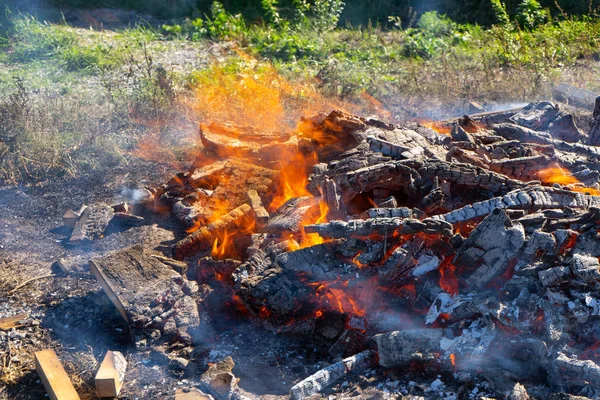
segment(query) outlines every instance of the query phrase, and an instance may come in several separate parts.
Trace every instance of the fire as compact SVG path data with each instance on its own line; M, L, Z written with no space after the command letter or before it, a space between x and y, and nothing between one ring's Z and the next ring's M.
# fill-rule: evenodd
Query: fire
M448 293L454 296L459 292L458 284L458 280L455 274L455 266L451 262L451 257L447 257L442 263L439 267L440 277L439 283L441 288Z
M223 259L228 253L227 248L233 244L230 240L230 237L227 231L225 231L220 241L218 236L215 239L211 251L211 255L216 258Z
M451 363L453 367L456 367L456 357L454 353L453 353L449 355L449 358Z
M307 284L310 286L316 287L316 296L320 301L323 309L329 310L352 316L365 316L365 310L359 305L354 297L349 292L347 288L347 282L340 283L338 282L318 282ZM322 311L317 311L317 315L320 312L322 316Z
M421 119L416 121L421 125L434 130L440 134L450 135L452 128L450 125L445 124L435 121L423 120Z
M592 195L600 195L600 191L596 189L582 186L582 183L578 179L571 175L557 164L554 165L554 166L538 171L536 175L543 183L551 185L554 184L559 184L567 187L571 190Z

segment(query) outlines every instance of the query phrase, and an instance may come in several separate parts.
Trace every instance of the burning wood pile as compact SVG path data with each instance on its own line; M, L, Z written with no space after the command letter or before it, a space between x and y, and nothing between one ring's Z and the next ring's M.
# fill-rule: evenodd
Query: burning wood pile
M303 119L295 132L274 132L248 127L214 123L200 126L200 134L205 153L194 167L173 177L146 200L159 213L170 213L181 221L188 234L173 246L172 260L147 255L138 247L91 262L94 271L124 317L137 329L137 343L171 337L197 344L209 343L214 332L211 325L225 314L252 319L270 330L326 345L331 358L339 362L295 385L289 395L298 400L318 393L346 373L377 363L384 368L418 369L434 376L439 373L498 375L515 384L507 393L516 399L528 399L527 389L544 386L547 394L563 392L594 397L600 394L600 324L600 235L599 110L598 106L588 135L576 126L573 117L551 102L537 102L517 112L474 115L450 121L399 126L338 111ZM138 287L123 282L115 265L128 265L128 281Z

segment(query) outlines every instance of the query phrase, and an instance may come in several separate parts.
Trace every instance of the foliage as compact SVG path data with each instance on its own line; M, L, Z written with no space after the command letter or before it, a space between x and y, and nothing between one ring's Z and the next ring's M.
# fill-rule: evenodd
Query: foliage
M505 4L500 0L490 0L491 6L493 10L495 16L496 22L500 25L505 27L510 25L510 19L508 14L506 8Z
M547 21L547 14L537 0L523 0L517 8L517 12L515 16L515 19L521 28L532 30L539 26L543 24Z

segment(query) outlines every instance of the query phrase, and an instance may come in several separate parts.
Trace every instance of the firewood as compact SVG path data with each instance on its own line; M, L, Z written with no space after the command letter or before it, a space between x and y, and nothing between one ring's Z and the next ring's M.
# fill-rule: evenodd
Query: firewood
M281 254L276 257L276 263L285 270L294 272L307 274L310 280L317 281L332 281L341 278L346 275L354 275L359 269L352 264L345 264L335 258L335 243L325 243L298 250Z
M502 123L491 126L495 133L509 140L517 140L521 142L541 144L544 145L553 143L552 137L548 133L536 131L513 123Z
M81 216L83 212L87 207L87 205L82 205L79 210L75 211L74 211L70 209L65 212L62 218L63 220L63 225L69 229L73 229Z
M35 352L35 361L37 374L42 382L50 399L55 400L79 400L79 397L68 376L56 354L52 349Z
M127 363L123 354L117 351L112 351L108 350L95 376L96 395L100 398L105 397L118 397L124 382L125 374Z
M560 105L547 101L534 102L529 104L520 111L511 117L511 120L523 127L532 129L538 132L548 132L552 138L569 142L577 142L581 140L582 136L582 132L576 126L572 115L560 109Z
M523 157L505 160L494 160L490 162L489 167L491 170L517 179L528 181L533 179L537 179L537 173L541 170L549 167L550 162L550 158L543 155L537 155L539 156Z
M573 106L580 107L593 111L597 94L591 91L573 86L565 83L561 83L553 89L553 97L558 100Z
M384 207L386 208L372 208L366 211L368 218L410 218L415 216L413 209L406 207L402 207L390 208Z
M179 274L156 258L152 257L145 252L141 246L137 245L104 257L90 261L90 268L106 293L121 315L131 328L142 329L149 327L162 330L168 335L174 334L178 335L190 327L198 326L199 322L198 309L195 300L189 295L198 290L196 284L188 282ZM168 325L174 323L179 332L166 332Z
M420 146L412 147L408 147L387 141L383 139L372 136L368 136L367 141L372 151L379 152L385 155L399 160L406 159L424 159L426 156L426 152L424 148Z
M451 131L450 135L454 141L458 141L474 143L473 139L458 123L454 123Z
M250 277L257 275L261 273L267 269L272 266L272 260L267 256L263 250L259 249L236 269L232 274L232 279L237 286L241 284Z
M201 141L206 149L220 156L234 156L242 158L249 157L268 157L276 147L279 151L287 151L294 152L297 147L297 140L291 140L290 135L286 133L262 132L250 127L241 127L228 124L220 124L212 123L207 125L201 125L199 130Z
M12 330L10 329L21 327L26 325L20 323L20 321L27 319L30 315L26 313L20 313L12 316L0 318L0 330L7 331Z
M76 223L71 236L69 242L73 244L80 243L84 241L91 241L103 236L104 231L115 214L113 210L108 204L99 203L91 206L85 209Z
M127 202L120 202L122 203L112 204L111 207L112 207L114 212L117 213L125 213L125 214L129 213L130 209L130 208Z
M275 211L273 215L263 229L263 232L280 234L288 232L296 233L300 231L305 214L313 207L317 205L321 198L310 196L301 197L293 198L287 201Z
M293 386L290 391L290 398L293 400L302 400L318 394L331 385L343 377L353 372L359 372L370 366L375 354L371 351L364 351L353 356L346 358L319 371Z
M442 351L440 343L443 337L442 329L408 329L410 330L398 331L375 335L374 337L378 347L379 365L386 368L403 367L408 365L412 361L420 361L422 362L435 360Z
M178 242L173 247L173 259L182 260L186 257L200 251L208 250L212 245L216 236L226 231L231 231L235 229L241 228L248 224L251 217L251 213L252 209L250 205L246 203L234 209L217 220L207 226L202 227Z
M579 360L559 352L559 354L555 361L555 363L559 369L564 375L561 377L569 379L572 383L582 386L588 384L597 390L600 388L600 367L593 360Z
M448 213L431 217L433 219L441 219L451 223L463 222L477 217L484 216L488 214L497 208L504 209L515 208L519 209L536 210L567 207L577 209L587 209L600 206L600 196L594 196L568 190L560 189L549 187L532 187L532 188L511 192L501 197L496 197L485 201L474 203Z
M242 280L236 287L236 293L251 312L273 326L277 326L289 321L292 316L299 317L313 312L312 306L310 302L314 293L293 274L284 271L281 267L274 265L260 273Z
M262 227L268 223L269 219L269 214L264 207L261 199L256 190L249 190L247 193L249 203L254 213L256 222L259 227Z
M444 220L427 218L423 220L395 218L372 218L365 220L333 221L328 223L308 225L305 226L305 232L310 233L318 233L321 237L327 238L367 237L370 235L375 234L383 237L388 234L396 233L403 234L414 234L423 232L429 234L441 234L445 236L452 236L452 225Z
M586 282L594 282L600 280L600 263L597 257L592 257L579 254L574 254L571 264L571 269L574 274Z
M398 283L407 278L410 273L417 265L417 259L416 255L423 247L425 242L422 238L414 237L410 241L395 249L390 256L386 259L384 263L377 271L382 282L391 283L391 282Z
M556 246L556 240L552 234L547 232L543 232L540 230L535 230L531 235L524 250L524 254L529 256L532 259L540 253L549 254L554 254Z
M561 283L570 275L570 271L568 267L559 266L540 271L538 273L539 279L543 286L546 287Z
M144 224L145 220L143 217L139 216L120 212L116 212L110 222L111 226L115 226L118 228L126 228L140 226Z
M521 248L526 240L523 226L517 222L512 222L505 212L500 209L496 209L481 222L471 233L454 257L453 262L457 267L463 266L470 267L476 266L475 271L465 280L470 287L480 288L484 286L497 276L502 274L508 266L508 262Z

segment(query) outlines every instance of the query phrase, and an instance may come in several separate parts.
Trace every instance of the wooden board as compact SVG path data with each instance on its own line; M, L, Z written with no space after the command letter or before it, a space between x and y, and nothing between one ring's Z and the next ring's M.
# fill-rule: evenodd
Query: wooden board
M74 388L68 376L56 354L53 350L47 349L35 353L36 370L51 400L79 400L80 398Z
M96 393L98 397L117 397L123 385L125 372L127 363L123 355L119 352L108 351L105 356L103 361L95 377Z
M8 317L0 318L0 330L9 330L13 328L17 328L23 326L22 324L19 324L19 321L26 319L29 315L26 313L22 313L12 316Z
M174 278L181 277L178 273L166 266L157 259L145 254L141 246L136 245L124 250L99 259L90 260L90 268L102 286L108 296L125 320L129 323L138 316L139 310L150 304L152 300L161 293L168 289L169 285Z

